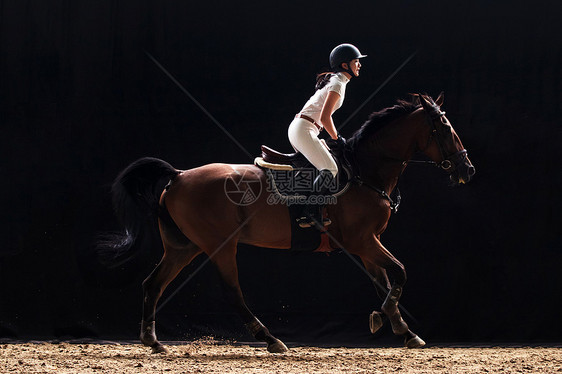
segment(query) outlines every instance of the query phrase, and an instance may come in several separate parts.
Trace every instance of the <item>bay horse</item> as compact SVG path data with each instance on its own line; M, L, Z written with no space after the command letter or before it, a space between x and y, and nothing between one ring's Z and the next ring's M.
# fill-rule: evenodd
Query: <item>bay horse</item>
M210 164L188 170L178 170L166 162L155 158L143 158L126 167L113 182L112 191L115 210L126 230L110 243L105 242L105 249L113 251L114 259L125 258L139 249L134 240L150 221L145 217L158 217L158 225L164 252L160 262L143 283L143 304L140 340L155 353L168 351L156 338L155 319L157 302L165 289L184 267L200 254L205 253L216 267L224 285L225 295L255 339L266 342L268 352L279 353L287 351L285 344L271 334L267 328L255 317L246 304L239 284L237 262L237 242L265 248L289 249L291 245L291 225L287 205L267 203L271 192L263 191L248 203L242 204L233 200L225 191L226 183L265 185L267 176L264 170L254 165ZM388 317L394 334L404 337L406 348L422 347L426 343L411 331L401 316L398 305L406 279L406 269L381 242L381 235L386 229L391 213L391 193L415 151L421 151L437 165L448 173L453 184L467 183L474 174L475 170L460 139L442 110L443 94L435 101L428 95L415 95L412 101L398 101L394 106L372 114L359 130L348 140L347 145L356 170L355 182L337 199L337 203L326 207L333 223L326 228L332 248L342 248L359 257L365 268L385 290L378 295L384 300L381 310Z

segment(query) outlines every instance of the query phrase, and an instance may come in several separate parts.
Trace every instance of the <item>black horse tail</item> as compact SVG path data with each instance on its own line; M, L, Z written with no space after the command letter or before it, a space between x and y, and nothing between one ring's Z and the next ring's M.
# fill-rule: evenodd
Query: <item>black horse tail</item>
M107 266L114 267L126 262L138 254L142 246L135 244L141 234L153 231L158 215L160 194L164 188L164 184L175 179L181 173L165 161L155 158L145 157L134 162L124 169L115 180L112 186L112 200L115 214L125 229L121 232L108 233L99 237L97 244L97 251L101 263Z

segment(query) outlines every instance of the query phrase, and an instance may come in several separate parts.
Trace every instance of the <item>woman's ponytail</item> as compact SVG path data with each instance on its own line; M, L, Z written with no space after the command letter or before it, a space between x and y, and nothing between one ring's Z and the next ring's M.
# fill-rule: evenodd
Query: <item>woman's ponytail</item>
M318 74L316 78L316 87L315 85L316 90L322 89L327 84L334 73L332 72L325 72Z

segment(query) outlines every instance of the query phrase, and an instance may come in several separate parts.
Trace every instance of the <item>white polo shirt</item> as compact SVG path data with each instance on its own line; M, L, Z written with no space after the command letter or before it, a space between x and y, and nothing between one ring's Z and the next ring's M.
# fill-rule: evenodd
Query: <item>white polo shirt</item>
M329 91L333 91L339 94L340 97L334 108L334 112L342 106L344 99L346 86L350 79L345 76L342 72L340 72L333 75L332 76L327 84L321 89L316 91L312 97L308 100L300 112L300 113L312 118L319 124L321 124L320 117L321 112Z

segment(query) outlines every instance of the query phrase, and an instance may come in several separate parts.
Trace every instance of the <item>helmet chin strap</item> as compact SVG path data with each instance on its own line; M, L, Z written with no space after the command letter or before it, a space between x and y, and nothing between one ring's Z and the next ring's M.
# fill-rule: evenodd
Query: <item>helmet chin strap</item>
M346 63L348 67L348 68L341 67L342 71L346 72L350 75L350 79L356 77L357 77L349 67L351 65L348 63Z

